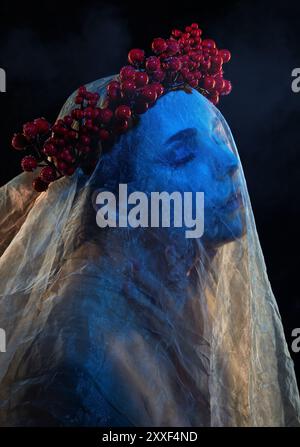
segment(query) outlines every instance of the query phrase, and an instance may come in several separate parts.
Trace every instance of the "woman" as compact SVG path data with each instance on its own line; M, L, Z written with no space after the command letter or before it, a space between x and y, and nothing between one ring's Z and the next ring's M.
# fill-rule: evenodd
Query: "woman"
M38 194L30 189L32 173L22 173L1 189L1 213L2 253L0 265L1 302L0 324L7 332L7 352L0 357L0 425L19 426L62 425L89 426L300 426L300 404L293 363L288 350L277 305L268 280L239 156L229 127L216 106L196 89L169 91L141 116L138 124L120 137L109 152L102 154L91 176L86 176L80 168L70 177L63 177L50 184L47 191ZM201 238L185 238L186 227L99 227L95 219L100 206L96 198L101 191L110 191L117 197L119 184L127 184L129 192L204 192L204 232ZM92 82L88 87L103 99L108 85L115 76ZM59 118L66 116L74 105L75 92L64 105Z

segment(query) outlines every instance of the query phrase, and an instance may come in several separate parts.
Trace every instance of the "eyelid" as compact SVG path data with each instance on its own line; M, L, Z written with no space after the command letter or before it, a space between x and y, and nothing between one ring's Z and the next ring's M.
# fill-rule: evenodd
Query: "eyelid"
M191 152L192 153L188 154L184 157L176 162L175 160L172 166L176 168L182 165L186 164L190 161L194 160L196 156L195 154Z
M165 160L167 163L173 167L177 167L190 161L196 157L196 148L184 146L182 144L179 146L175 146L165 154ZM181 150L182 154L179 154ZM176 159L176 155L180 155L177 157Z

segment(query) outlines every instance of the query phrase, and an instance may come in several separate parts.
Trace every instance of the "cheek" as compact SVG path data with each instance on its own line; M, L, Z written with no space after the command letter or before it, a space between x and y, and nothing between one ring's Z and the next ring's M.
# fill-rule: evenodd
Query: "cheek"
M134 181L136 190L143 191L166 191L170 192L175 191L182 191L203 192L209 203L212 201L214 202L218 195L218 187L211 164L211 160L204 154L177 168L166 166L147 158L140 158L136 160L135 178Z

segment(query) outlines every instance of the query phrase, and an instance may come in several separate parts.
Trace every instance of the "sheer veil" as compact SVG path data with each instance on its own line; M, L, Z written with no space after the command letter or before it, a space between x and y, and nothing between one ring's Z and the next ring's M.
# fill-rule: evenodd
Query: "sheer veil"
M227 123L219 110L207 101L210 113L215 115L231 149L239 161L238 175L242 194L246 230L242 236L217 248L212 257L201 244L201 239L181 256L181 264L175 264L174 273L182 276L181 287L175 287L155 276L144 258L143 269L136 269L121 246L108 246L96 224L91 197L99 182L102 166L101 156L93 174L89 178L79 169L70 177L53 182L45 193L36 193L31 189L32 173L22 173L0 189L1 254L0 263L0 325L7 333L7 350L0 354L0 425L65 425L208 426L300 426L300 402L293 364L285 338L280 314L268 278L243 171L234 139ZM103 95L111 76L89 84L89 88ZM183 273L191 249L198 253L188 275ZM144 236L123 230L124 247L131 246L131 238ZM69 113L74 95L70 95L58 117ZM155 252L153 243L149 249Z

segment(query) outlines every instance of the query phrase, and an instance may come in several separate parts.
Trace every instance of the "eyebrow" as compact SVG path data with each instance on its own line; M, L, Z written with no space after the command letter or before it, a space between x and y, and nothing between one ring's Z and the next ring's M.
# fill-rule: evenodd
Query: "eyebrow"
M198 131L197 130L196 128L187 128L182 130L181 130L167 139L164 144L167 145L178 141L182 141L183 139L195 137L196 136Z

